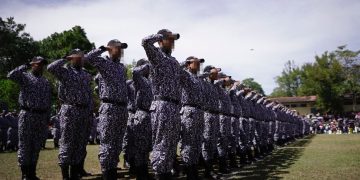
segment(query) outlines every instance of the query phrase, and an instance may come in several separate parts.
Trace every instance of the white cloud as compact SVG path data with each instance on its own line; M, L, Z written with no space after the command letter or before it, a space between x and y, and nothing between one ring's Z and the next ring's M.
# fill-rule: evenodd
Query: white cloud
M360 2L335 0L321 1L234 1L230 0L222 1L164 1L143 1L139 0L125 1L83 1L79 0L53 1L44 5L40 0L27 0L25 1L8 1L0 9L1 17L15 16L15 21L28 24L26 30L37 40L44 38L54 32L59 32L70 28L75 25L80 25L85 29L90 40L95 42L97 46L104 44L112 38L117 38L129 44L129 48L125 52L125 59L128 63L133 59L139 59L146 56L140 44L142 38L162 28L166 28L181 33L181 38L176 44L174 55L180 62L190 55L206 58L206 63L221 67L226 72L239 79L253 77L262 85L268 95L275 86L274 77L280 74L286 60L295 60L298 64L311 61L316 53L320 54L326 50L332 50L339 45L348 44L349 48L358 49L360 45L358 29L360 28ZM253 47L254 51L250 51Z

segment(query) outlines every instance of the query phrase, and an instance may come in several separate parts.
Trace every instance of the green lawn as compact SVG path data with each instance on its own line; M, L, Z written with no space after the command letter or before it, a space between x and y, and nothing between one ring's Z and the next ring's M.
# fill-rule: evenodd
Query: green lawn
M267 157L263 160L246 167L238 169L231 174L226 176L226 179L317 179L360 179L360 135L316 135L316 136L298 140L293 144L277 149L272 155ZM41 151L38 168L38 176L42 179L61 179L60 169L57 164L57 150L52 149L52 143L48 141L47 148L49 149ZM19 179L20 173L17 163L16 153L0 153L0 179ZM86 169L96 175L85 179L100 179L100 169L97 157L98 150L98 146L94 145L88 145L88 155L86 161ZM127 172L123 170L119 173L127 178Z

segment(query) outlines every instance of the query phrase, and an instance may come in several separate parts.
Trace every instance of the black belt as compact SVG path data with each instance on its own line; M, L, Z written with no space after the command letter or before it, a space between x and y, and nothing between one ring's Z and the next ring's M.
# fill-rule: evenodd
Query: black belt
M217 111L212 110L208 109L202 109L205 111L212 114L219 114L219 112Z
M183 104L183 106L187 106L199 109L202 109L201 106L193 104Z
M139 110L150 113L150 110L149 109L141 108L143 107L138 107Z
M30 108L23 106L21 106L20 109L30 112L42 114L48 112L47 110L41 109L36 109Z
M239 118L241 117L235 114L232 114L230 116L232 117Z
M224 113L219 113L219 115L232 116L232 114Z
M88 105L80 104L69 103L65 103L63 104L74 106L80 108L88 108L89 106Z
M181 103L179 102L181 101L170 98L162 96L155 96L154 99L157 100L165 101L170 102L174 104L178 105Z
M104 103L108 103L113 104L119 106L127 106L127 103L125 102L120 102L107 99L102 99L103 104Z

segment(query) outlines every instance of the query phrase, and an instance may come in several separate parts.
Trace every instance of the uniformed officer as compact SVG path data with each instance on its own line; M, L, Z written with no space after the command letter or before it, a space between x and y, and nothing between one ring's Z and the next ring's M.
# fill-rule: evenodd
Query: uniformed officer
M134 149L130 149L135 147L134 146L134 134L133 130L135 111L136 113L135 96L135 92L134 81L132 80L127 80L126 82L128 94L128 103L127 107L128 111L128 117L125 134L124 135L123 143L124 161L124 167L129 167L129 174L132 175L135 173L134 156Z
M203 83L204 104L203 102L204 118L204 126L202 148L202 157L204 161L205 171L205 178L213 179L217 179L219 177L215 173L213 169L213 165L215 160L215 155L217 151L217 140L219 132L219 95L217 89L213 83L218 79L218 74L222 69L209 65L204 68L203 73L201 76L203 78L202 85Z
M51 105L51 90L50 83L42 75L43 69L47 62L44 58L39 56L33 58L31 62L16 68L8 74L8 78L16 82L20 85L19 103L21 110L19 116L19 127L18 131L19 141L18 159L22 174L22 179L38 179L36 176L36 167L43 139L47 136L46 132L48 127L47 124L49 117L49 112ZM31 68L30 72L27 71Z
M59 164L61 168L63 179L79 179L81 174L82 164L86 155L86 147L88 139L88 129L90 118L92 114L92 92L90 84L92 76L83 69L84 57L84 53L79 49L73 49L65 59L60 59L55 61L48 66L48 71L56 77L59 81L58 96L61 103L60 116L60 130L61 134L59 152ZM70 177L69 174L69 165L70 167ZM68 60L71 63L67 64Z
M148 172L148 167L149 153L151 150L152 135L151 126L151 116L149 111L153 97L149 76L151 69L150 62L144 59L140 59L136 64L136 66L133 70L133 82L135 93L135 103L136 111L134 115L132 130L133 130L133 143L130 145L134 146L129 148L133 150L134 165L137 179L141 180L145 179L149 179Z
M240 146L238 152L239 150L240 156L240 163L243 165L249 163L253 160L252 151L251 152L252 142L249 136L250 131L249 120L248 120L250 115L248 103L244 98L249 91L249 89L244 87L245 86L238 86L239 88L236 94L238 98L241 108L241 117L239 118L240 122Z
M150 109L151 113L153 148L151 161L153 169L158 177L158 179L168 179L170 178L174 160L176 156L177 143L179 139L180 125L180 115L181 83L181 77L182 71L178 62L171 54L174 47L174 41L180 38L179 34L175 34L166 29L162 29L156 34L148 36L142 40L142 45L144 48L147 55L148 59L153 67L151 73L152 90L154 95L154 100L151 105ZM158 48L153 44L158 42L160 47Z
M58 112L56 115L55 113L55 115L51 117L50 121L51 127L52 125L52 130L51 130L53 137L54 144L54 148L59 148L59 140L61 135L60 130L60 120Z
M182 94L181 100L182 108L180 112L181 116L181 121L180 144L181 142L180 152L183 163L184 161L187 179L198 179L198 174L197 167L199 158L201 154L201 148L202 138L204 127L204 116L202 108L204 99L203 96L203 89L201 79L197 76L200 69L200 64L204 63L205 59L201 59L191 56L186 59L184 63L185 69L185 77L183 81Z
M229 141L231 138L231 99L228 92L224 88L229 85L231 77L223 73L219 73L219 79L215 83L219 96L219 111L220 109L219 124L220 128L219 129L218 144L217 144L219 164L219 171L224 174L226 174L230 172L228 168L227 160L229 148Z
M7 149L11 151L16 151L18 148L18 116L16 112L16 111L9 113L8 118L7 118L9 121L9 127L7 133Z
M9 126L9 125L8 121L6 117L7 112L6 110L2 110L0 117L0 152L1 152L5 151L7 138L7 130Z
M241 115L241 109L239 100L236 94L237 90L237 86L241 83L230 78L227 83L227 84L226 88L231 99L231 114L230 112L231 118L231 127L229 143L229 153L230 167L234 168L238 168L237 162L236 159L237 150L241 144L240 133L240 123L239 119Z
M122 146L122 143L128 118L128 112L127 107L128 99L128 95L126 83L126 68L120 61L123 54L123 50L127 48L127 44L115 39L108 41L107 47L102 46L99 48L92 51L87 54L87 58L90 64L97 68L102 77L99 79L100 89L100 94L101 104L99 110L99 117L100 115L99 125L101 130L100 135L100 147L99 158L104 179L116 179L117 175L117 167ZM106 51L109 51L109 57L101 57L100 55Z

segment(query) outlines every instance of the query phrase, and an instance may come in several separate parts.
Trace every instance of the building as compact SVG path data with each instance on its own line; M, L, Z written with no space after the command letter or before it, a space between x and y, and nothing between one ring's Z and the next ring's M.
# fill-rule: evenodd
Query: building
M298 96L294 97L279 97L269 98L270 100L277 101L282 104L289 108L293 109L300 113L300 115L304 115L312 113L312 114L316 114L317 110L315 106L317 98L317 96ZM348 95L344 95L346 96L343 96L343 108L344 112L351 112L355 111L356 112L360 112L360 105L357 105L353 106L352 98ZM358 99L357 102L360 102L360 99Z
M312 113L316 115L317 111L315 107L316 99L317 101L317 96L299 96L295 97L282 97L268 98L273 101L277 101L282 104L291 109L293 109L297 111L300 115L304 115Z

